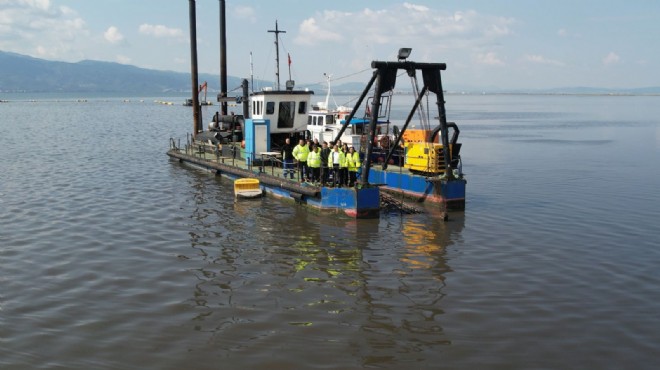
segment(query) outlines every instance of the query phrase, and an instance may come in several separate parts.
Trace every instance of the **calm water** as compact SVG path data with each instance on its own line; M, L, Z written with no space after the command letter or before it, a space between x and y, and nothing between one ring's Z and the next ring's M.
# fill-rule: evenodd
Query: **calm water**
M416 369L656 369L660 363L655 351L660 344L660 258L658 222L660 210L660 97L502 96L451 96L447 96L449 118L461 127L464 167L468 177L468 199L465 213L452 213L447 224L421 215L383 214L379 220L350 220L316 212L275 199L233 203L232 183L170 161L165 154L170 136L185 138L192 125L188 107L156 105L152 100L99 99L0 103L0 369L348 369L371 368Z

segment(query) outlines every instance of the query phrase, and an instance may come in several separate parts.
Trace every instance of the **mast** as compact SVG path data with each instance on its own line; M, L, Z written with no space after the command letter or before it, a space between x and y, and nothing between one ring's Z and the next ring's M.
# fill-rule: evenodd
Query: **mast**
M198 94L198 77L196 31L196 7L195 0L189 0L189 12L190 34L191 60L191 75L192 91L193 113L193 137L199 132L203 130L201 128L200 107Z
M279 30L277 20L276 21L276 25L275 30L268 30L268 32L272 32L275 33L275 37L276 57L276 67L277 87L278 92L280 89L280 83L279 62L279 33L286 33L286 31Z
M327 92L325 102L325 109L329 110L329 103L331 91L331 75L324 73L325 78L326 76L327 84Z
M250 51L250 76L251 82L250 80L250 85L254 90L253 70L253 58L252 51Z
M226 27L225 4L225 0L219 0L220 12L219 16L220 32L220 83L221 87L220 98L227 98L227 71L226 48L227 48L226 41ZM221 114L226 115L228 114L227 110L228 108L226 100L221 102Z

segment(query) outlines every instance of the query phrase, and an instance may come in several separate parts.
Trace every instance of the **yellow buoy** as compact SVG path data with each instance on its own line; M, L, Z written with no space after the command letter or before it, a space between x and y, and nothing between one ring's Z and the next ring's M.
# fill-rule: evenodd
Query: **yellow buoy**
M254 198L261 197L264 193L260 187L260 181L255 178L242 178L234 181L234 192L236 198Z

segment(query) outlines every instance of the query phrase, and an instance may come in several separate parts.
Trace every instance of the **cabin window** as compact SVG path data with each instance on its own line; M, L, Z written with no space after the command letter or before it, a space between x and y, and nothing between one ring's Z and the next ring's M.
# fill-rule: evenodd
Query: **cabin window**
M321 116L319 117L318 118L318 125L321 126L323 125L323 117Z
M300 101L298 107L298 114L303 114L307 113L307 102L303 101Z
M261 101L253 101L253 115L259 115L263 114L263 102Z
M266 113L264 114L269 115L274 114L275 110L275 102L267 102L266 105Z
M295 102L279 102L279 110L277 126L279 128L294 128L294 122Z
M326 115L326 123L329 124L333 124L334 122L334 116L332 115Z
M308 116L308 125L313 125L313 118L312 116Z

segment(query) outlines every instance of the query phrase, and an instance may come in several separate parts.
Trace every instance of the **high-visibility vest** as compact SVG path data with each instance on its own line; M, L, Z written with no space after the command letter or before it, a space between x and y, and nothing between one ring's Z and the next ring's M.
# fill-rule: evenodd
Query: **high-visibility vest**
M308 156L307 158L307 162L310 168L320 168L321 164L321 160L320 153L316 151L311 151Z
M310 151L309 152L309 148L307 145L301 146L299 143L293 150L293 155L295 159L301 162L306 162Z
M357 169L361 166L359 153L354 151L351 155L350 151L347 155L348 166L348 170L351 171L357 171Z
M344 168L348 167L347 158L346 160L346 155L343 151L339 151L339 164L340 168Z

